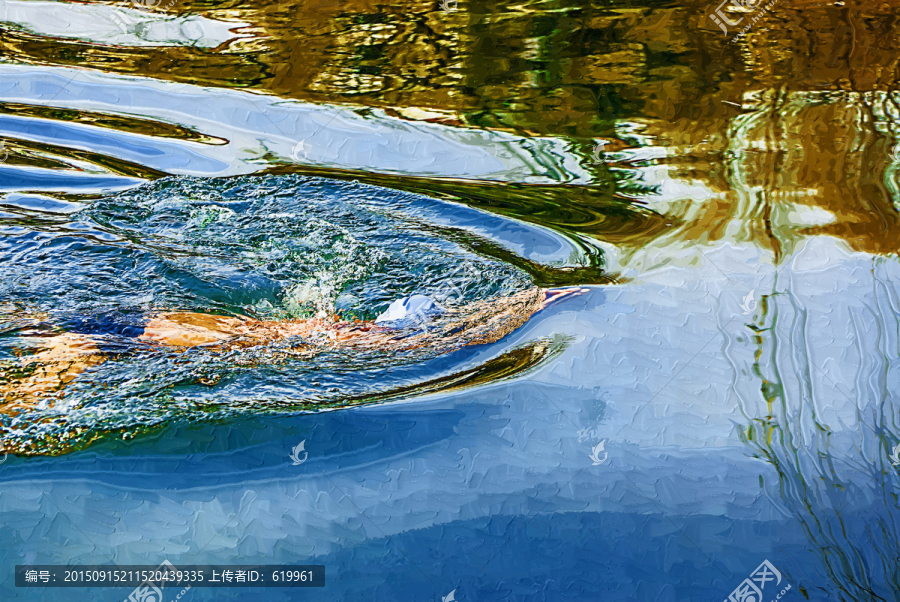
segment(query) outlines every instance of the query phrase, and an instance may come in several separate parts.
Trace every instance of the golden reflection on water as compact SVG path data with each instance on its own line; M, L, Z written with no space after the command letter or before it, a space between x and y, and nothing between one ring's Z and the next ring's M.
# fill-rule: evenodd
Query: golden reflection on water
M371 106L396 108L409 119L420 109L422 119L449 118L448 112L456 112L466 124L544 135L595 136L608 129L612 118L640 116L673 122L729 115L725 100L739 103L745 91L769 88L863 91L891 89L895 82L897 18L891 4L850 3L843 7L785 0L752 28L744 42L731 45L707 17L714 5L696 1L687 6L615 8L580 6L571 2L492 3L478 6L461 3L456 11L442 11L437 2L313 2L296 5L274 3L176 2L156 15L195 15L235 24L234 35L246 35L209 50L186 45L140 48L104 44L102 40L69 40L41 37L7 23L1 47L11 62L77 66L174 81L261 90L282 97L315 101L344 101ZM86 3L90 6L134 7L131 3ZM706 128L694 128L694 141L707 135Z
M667 177L706 191L677 195L646 189L624 195L620 181L610 193L575 187L559 191L568 198L547 201L547 190L498 188L482 203L462 185L455 197L492 210L620 246L626 251L681 242L752 241L783 257L804 237L818 233L839 237L857 251L896 253L900 239L893 152L899 114L896 97L898 16L894 3L849 2L842 6L784 0L754 24L742 41L731 43L707 16L716 6L699 0L686 5L605 7L564 2L459 4L457 10L444 12L436 2L312 2L303 4L208 2L161 3L155 15L194 16L235 24L235 38L212 49L176 43L157 47L118 46L101 40L45 38L11 24L4 25L0 46L9 62L72 66L179 82L251 90L308 102L341 102L377 108L402 119L499 130L527 136L555 136L569 141L573 152L587 159L597 139L607 140L609 151L627 150L648 144L666 149L665 156L613 167L639 170L647 165L665 167ZM120 118L115 127L160 136L199 136L182 128ZM155 177L135 166L107 161L103 165L117 173ZM618 180L605 166L585 164L597 181ZM88 3L89 8L134 7L129 3ZM79 119L102 124L110 118L85 112ZM33 155L26 164L51 165ZM641 140L625 133L623 123ZM23 111L8 104L5 111Z

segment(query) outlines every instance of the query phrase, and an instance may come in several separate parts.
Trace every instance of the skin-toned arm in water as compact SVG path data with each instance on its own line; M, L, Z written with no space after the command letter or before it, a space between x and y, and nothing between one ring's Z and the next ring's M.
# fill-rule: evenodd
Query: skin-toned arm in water
M252 345L281 340L291 337L299 337L324 346L382 348L413 348L428 345L443 347L457 347L495 342L520 327L535 313L558 299L587 290L573 288L554 291L543 289L531 289L503 299L475 303L451 315L447 334L431 331L397 340L396 330L379 326L371 322L351 321L323 318L277 321L261 321L249 318L225 317L193 312L174 312L157 315L148 322L141 339L174 347L191 347L240 340L242 345Z
M0 384L0 413L14 415L43 401L48 401L61 396L64 387L86 369L103 362L103 355L99 352L91 339L83 335L71 333L64 333L59 335L35 340L42 346L42 351L22 357L15 366L1 366L0 370L4 377ZM12 373L20 371L21 375Z
M216 348L248 347L297 337L302 349L311 356L323 350L341 348L398 350L429 348L438 353L445 353L461 347L495 342L519 328L534 314L556 300L588 291L577 288L554 290L534 288L506 298L478 302L457 310L450 310L438 328L430 328L408 336L398 336L398 331L368 322L321 318L275 321L262 321L244 317L229 317L193 312L174 312L158 314L149 320L140 339L148 343L177 349L201 346ZM72 333L63 334L35 340L43 349L20 360L18 370L31 371L28 375L0 383L0 413L14 414L45 399L62 395L63 388L81 372L105 361L91 336Z

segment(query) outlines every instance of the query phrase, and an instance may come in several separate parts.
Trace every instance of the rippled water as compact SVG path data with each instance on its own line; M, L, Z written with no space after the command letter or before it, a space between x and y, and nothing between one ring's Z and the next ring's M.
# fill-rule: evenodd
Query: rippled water
M97 322L114 325L98 338L104 356L41 401L0 412L1 444L10 454L0 466L0 597L58 601L68 590L14 588L9 584L15 563L324 563L328 585L308 597L327 600L534 600L724 600L766 559L780 571L781 600L895 600L900 596L898 370L900 363L900 106L896 79L898 7L891 3L668 3L503 2L246 4L177 2L121 3L8 0L0 6L0 267L0 386L13 397L41 340ZM165 350L123 335L163 309L285 320L325 313L370 320L398 296L423 291L452 308L501 299L530 286L586 285L590 292L555 304L500 341L451 351L322 353L298 358L286 342L239 350ZM288 590L196 589L192 600L290 600ZM122 600L128 592L95 589L83 599ZM303 440L310 460L294 467L287 454Z
M436 235L415 216L415 203L428 203L428 199L358 184L288 176L270 176L220 180L172 177L88 204L80 211L41 218L26 210L4 222L8 236L3 259L12 269L4 285L4 301L18 300L33 311L91 312L106 308L123 309L151 307L234 312L262 319L312 317L317 311L342 312L349 318L372 320L395 298L419 292L433 295L437 301L450 305L515 293L530 284L526 275L509 265L473 254L463 246ZM458 267L468 260L474 268L461 274Z
M445 203L359 184L288 176L269 176L221 180L169 178L85 205L58 207L23 202L3 221L5 244L0 259L8 268L0 297L6 327L1 343L8 359L2 387L8 404L34 406L5 417L2 437L7 449L39 454L66 448L111 430L130 438L138 430L173 420L222 418L333 407L386 399L392 390L419 381L409 370L391 373L390 368L425 362L424 371L440 377L445 367L427 363L439 350L332 349L326 345L314 358L292 352L298 341L279 340L251 349L167 349L133 338L152 316L164 311L191 311L277 321L337 314L341 319L371 321L398 297L426 293L448 310L463 310L475 302L507 297L532 285L527 275L510 265L478 255L443 236L447 228L432 232L417 213L454 209ZM13 359L55 333L84 331L86 323L100 349L116 355L78 378L71 387L53 386L30 402L16 398L22 377ZM478 237L457 228L458 239L476 242Z

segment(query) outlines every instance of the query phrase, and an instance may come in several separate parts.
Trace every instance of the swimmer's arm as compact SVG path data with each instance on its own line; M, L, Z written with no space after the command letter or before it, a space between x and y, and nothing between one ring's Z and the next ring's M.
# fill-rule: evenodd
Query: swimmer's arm
M228 317L194 312L172 312L157 315L150 319L144 328L144 332L138 339L176 347L190 347L226 341L249 333L256 321L249 318Z
M226 342L240 338L253 344L278 341L291 337L299 337L324 338L339 342L357 337L356 333L350 332L352 324L348 322L340 323L318 318L301 320L274 321L262 321L244 317L229 317L193 312L172 312L156 315L144 326L144 332L138 339L174 347L191 347Z
M339 345L374 348L379 347L417 346L428 337L413 337L398 343L395 333L370 322L349 321L341 322L336 318L279 321L260 321L245 317L230 317L192 312L172 312L157 315L148 322L140 339L176 347L189 347L224 342L241 337L261 343L282 340L289 337L327 338ZM522 325L532 314L563 298L584 293L588 290L573 287L566 289L530 289L501 301L479 302L470 306L460 313L469 316L464 326L472 330L455 337L457 346L496 341Z
M0 382L0 414L14 416L23 411L28 411L43 401L47 402L50 396L57 397L61 396L65 386L86 370L103 362L104 358L97 348L93 340L86 336L72 333L65 333L45 338L35 339L42 347L41 351L21 358L20 363L22 367L33 365L33 369L26 375L20 378L7 378Z

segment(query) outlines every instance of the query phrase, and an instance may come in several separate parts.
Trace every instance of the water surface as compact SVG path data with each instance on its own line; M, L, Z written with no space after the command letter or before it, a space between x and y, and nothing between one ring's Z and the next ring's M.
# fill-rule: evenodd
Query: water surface
M110 339L120 351L64 388L60 400L2 424L8 458L0 467L2 574L18 563L321 563L327 566L327 588L302 593L321 600L476 600L723 600L767 558L792 587L782 600L894 600L900 595L897 494L900 200L896 77L898 9L894 4L779 2L764 13L717 4L525 2L433 4L160 2L152 4L10 0L0 10L0 157L3 359L28 351L28 338L67 328L84 315L138 321L156 306L278 318L327 309L370 319L394 297L425 289L452 302L498 298L529 286L586 285L590 293L557 304L502 341L435 357L336 356L313 364L260 355L169 354ZM192 599L295 600L290 591L192 590ZM4 599L58 600L60 590L16 590L0 579ZM120 600L129 592L83 589L83 599ZM736 26L725 34L710 17L719 7ZM294 467L288 453L303 440L310 459Z

